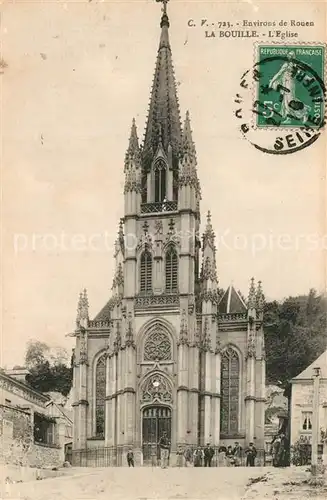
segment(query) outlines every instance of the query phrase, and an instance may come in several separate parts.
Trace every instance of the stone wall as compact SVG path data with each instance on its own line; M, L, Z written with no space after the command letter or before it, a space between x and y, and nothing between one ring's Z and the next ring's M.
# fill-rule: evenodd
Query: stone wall
M59 446L50 446L34 443L33 426L33 414L29 411L3 405L0 405L0 446L1 450L0 459L1 465L10 465L40 467L56 467L62 464L62 455Z
M44 468L51 467L55 467L62 466L63 462L61 458L60 448L57 446L49 446L33 443L30 447L27 454L28 463L34 467Z

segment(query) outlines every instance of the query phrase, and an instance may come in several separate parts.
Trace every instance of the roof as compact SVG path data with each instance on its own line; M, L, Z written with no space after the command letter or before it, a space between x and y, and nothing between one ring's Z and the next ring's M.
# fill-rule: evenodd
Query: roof
M312 379L315 366L320 368L320 372L321 378L323 378L327 379L327 349L326 351L322 353L319 357L304 370L298 375L291 380L305 380Z
M94 318L95 321L109 321L110 319L110 310L111 298Z
M243 313L247 312L247 307L243 300L239 294L235 289L233 285L230 285L222 297L218 305L218 312L223 314L224 313Z
M5 382L5 388L10 392L15 393L15 387L21 389L22 393L19 395L29 401L34 398L39 400L40 402L45 403L50 400L49 396L42 393L33 388L29 385L20 381L13 377L7 375L4 370L0 370L0 387L4 387L3 382Z

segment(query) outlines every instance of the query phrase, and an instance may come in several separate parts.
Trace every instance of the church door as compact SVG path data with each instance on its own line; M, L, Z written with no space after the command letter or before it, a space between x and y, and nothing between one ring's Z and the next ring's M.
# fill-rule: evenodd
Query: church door
M143 459L144 463L152 464L155 465L160 457L160 452L158 444L163 432L167 432L167 436L170 442L171 440L171 412L170 408L162 406L152 406L143 410L142 421L142 437Z

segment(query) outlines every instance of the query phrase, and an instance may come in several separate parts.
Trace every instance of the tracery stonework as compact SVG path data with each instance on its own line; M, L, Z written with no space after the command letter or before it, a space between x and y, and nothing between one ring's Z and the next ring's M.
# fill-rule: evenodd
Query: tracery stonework
M240 371L239 370L239 358L237 353L233 348L229 348L222 353L221 368L221 433L229 435L236 434L238 430L239 396Z
M166 360L172 360L172 354L171 343L167 334L162 330L160 326L156 326L154 331L149 334L146 339L144 347L144 361L153 361L157 360L161 361Z
M106 385L106 359L104 354L99 359L96 366L96 435L100 436L104 435L105 421L105 407Z
M159 374L154 374L147 380L143 388L141 398L141 403L151 403L155 402L168 403L172 403L172 392L170 386L165 377Z

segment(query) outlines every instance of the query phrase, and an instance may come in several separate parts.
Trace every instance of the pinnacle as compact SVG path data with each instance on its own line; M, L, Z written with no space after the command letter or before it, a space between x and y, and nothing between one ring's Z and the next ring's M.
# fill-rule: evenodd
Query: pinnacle
M128 152L132 152L137 151L139 150L139 146L135 118L133 118L132 121L131 131L130 136L129 143Z
M248 306L251 310L252 309L255 307L256 295L254 282L254 278L252 276L250 283L248 299Z
M210 210L208 210L207 215L207 226L208 226L212 227L211 220L211 214Z
M265 298L262 289L262 282L260 281L258 281L258 283L256 295L256 300L257 306L259 310L262 309L263 304L265 300Z

